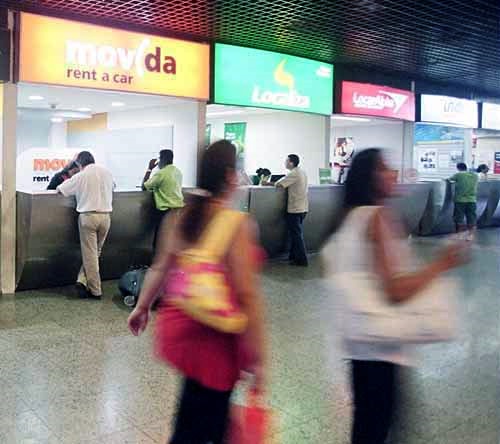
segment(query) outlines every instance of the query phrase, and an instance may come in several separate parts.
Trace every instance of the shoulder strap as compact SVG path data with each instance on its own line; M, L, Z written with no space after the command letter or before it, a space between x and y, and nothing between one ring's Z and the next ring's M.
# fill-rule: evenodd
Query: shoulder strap
M198 243L197 244L197 249L210 253L217 260L223 257L227 251L232 240L237 230L246 216L245 213L229 209L222 209L215 214L202 234Z

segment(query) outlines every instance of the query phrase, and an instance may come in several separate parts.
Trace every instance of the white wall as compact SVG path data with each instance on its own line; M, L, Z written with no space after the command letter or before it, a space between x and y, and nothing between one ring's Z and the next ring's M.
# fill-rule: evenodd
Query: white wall
M319 184L319 174L318 169L327 165L325 132L326 120L324 116L291 112L274 112L267 114L246 114L242 116L228 116L224 118L207 118L207 123L211 123L211 141L224 138L224 123L237 122L247 122L246 141L245 170L250 174L254 174L259 167L269 168L273 174L281 174L286 172L284 165L285 160L288 154L297 154L301 159L301 165L305 170L311 184Z
M66 148L67 144L67 126L65 121L60 123L52 123L50 127L49 138L49 147L58 148Z
M403 128L403 122L391 123L386 124L384 123L378 124L350 126L337 126L333 120L331 132L332 137L330 146L333 151L336 143L336 139L340 137L353 137L356 152L364 148L368 148L375 147L384 149L386 159L391 167L401 171L403 159L403 139L404 135Z
M35 147L45 147L49 146L50 129L51 125L50 121L47 118L46 120L22 119L18 118L16 131L17 139L17 155L28 149Z
M171 106L149 108L137 110L123 111L112 112L108 114L108 129L125 129L141 127L168 126L173 126L173 147L166 146L162 148L173 148L174 154L174 162L183 174L183 186L194 186L196 183L196 176L198 133L198 103L193 101L180 101ZM145 169L147 165L130 165L131 168ZM151 147L155 156L157 156L158 150L163 147Z

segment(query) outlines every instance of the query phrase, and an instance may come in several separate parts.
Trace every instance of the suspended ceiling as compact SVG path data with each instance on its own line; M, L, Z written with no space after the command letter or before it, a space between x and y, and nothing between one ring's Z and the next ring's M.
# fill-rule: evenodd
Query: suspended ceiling
M0 6L93 21L99 23L170 34L176 34L202 40L217 40L229 43L283 52L335 63L343 63L404 73L411 78L425 78L448 83L463 84L487 91L494 95L500 95L500 0L217 0L0 0Z

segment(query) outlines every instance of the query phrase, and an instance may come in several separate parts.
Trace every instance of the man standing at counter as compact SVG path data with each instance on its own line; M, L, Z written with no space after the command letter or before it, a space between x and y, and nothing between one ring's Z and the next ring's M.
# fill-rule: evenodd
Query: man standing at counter
M148 168L143 179L142 188L153 193L156 211L155 221L156 225L153 243L153 249L155 246L159 228L164 217L170 210L177 209L184 207L184 200L182 192L182 174L180 170L173 165L174 154L172 150L165 149L160 151L159 156L159 161L152 159L149 164ZM152 170L159 165L159 171L151 177Z
M289 258L292 265L303 266L308 266L308 262L303 234L303 223L308 211L308 180L305 172L299 167L300 159L296 154L290 154L286 160L285 165L289 173L274 184L277 187L288 189L288 194L286 220L289 236L291 243Z
M84 151L77 156L76 161L82 171L57 187L57 191L66 196L75 196L79 215L79 228L82 259L83 263L78 276L76 284L80 297L99 300L102 296L101 280L99 270L99 257L110 228L114 182L111 172L104 168L95 164L95 160L90 152Z
M471 241L474 237L477 217L476 212L477 193L478 181L478 174L467 171L467 165L464 163L458 163L457 168L458 172L448 180L455 183L455 197L454 220L456 227L456 233L465 232L464 217L466 220L468 233L467 240Z

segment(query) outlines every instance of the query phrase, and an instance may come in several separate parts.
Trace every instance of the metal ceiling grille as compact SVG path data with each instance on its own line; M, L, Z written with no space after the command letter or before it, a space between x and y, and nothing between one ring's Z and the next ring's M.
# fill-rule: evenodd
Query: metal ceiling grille
M341 62L406 73L411 76L469 85L500 95L500 0L494 0L0 0L0 6L23 10L97 21L103 24L140 27L161 32L172 32L193 37L282 52L337 63Z

